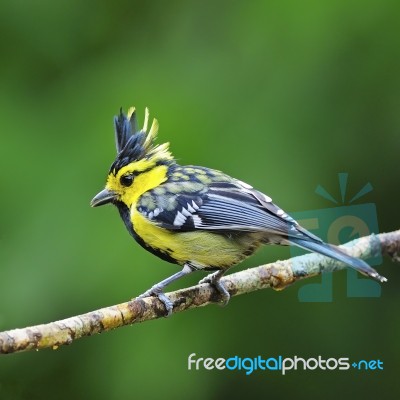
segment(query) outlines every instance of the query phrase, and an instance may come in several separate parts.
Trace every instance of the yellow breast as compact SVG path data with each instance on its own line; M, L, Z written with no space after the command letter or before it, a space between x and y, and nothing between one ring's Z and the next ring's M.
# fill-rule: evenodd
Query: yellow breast
M131 218L135 232L149 245L154 248L168 254L175 259L178 264L182 265L187 262L191 262L195 266L199 268L215 267L218 268L227 268L238 263L245 257L243 253L250 248L254 247L254 250L259 245L254 243L254 239L239 238L230 238L226 236L205 231L175 232L161 228L154 223L150 221L135 209L131 213Z

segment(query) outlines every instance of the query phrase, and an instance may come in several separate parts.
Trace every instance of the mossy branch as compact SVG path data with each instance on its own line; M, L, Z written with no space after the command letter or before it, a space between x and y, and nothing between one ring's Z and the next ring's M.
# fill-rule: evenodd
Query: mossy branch
M166 313L163 304L156 298L150 297L143 299L135 299L128 302L104 308L81 315L50 323L19 329L0 332L0 354L5 354L25 351L35 349L54 348L71 343L80 338L107 331L123 326L163 317ZM308 254L283 261L279 261L231 274L222 279L232 297L261 289L270 288L280 290L301 279L312 277L326 271L333 271L347 268L344 264L317 254ZM367 236L348 243L344 246L349 254L358 258L367 259L381 254L390 256L394 261L400 261L400 229L393 232ZM193 308L204 306L219 301L219 295L213 287L207 284L202 284L166 294L174 303L173 313L181 312Z

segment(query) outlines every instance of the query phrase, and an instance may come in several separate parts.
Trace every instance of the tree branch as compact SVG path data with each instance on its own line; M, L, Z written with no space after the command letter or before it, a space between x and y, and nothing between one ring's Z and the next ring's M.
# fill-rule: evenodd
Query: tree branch
M163 317L165 313L164 307L158 299L151 297L143 299L134 299L128 302L90 312L77 316L46 324L0 332L0 354L6 354L50 347L55 348L62 345L70 344L76 339L111 330L123 326ZM229 275L223 278L223 283L232 296L239 295L261 289L270 288L280 290L301 279L308 278L329 271L329 272L346 268L345 264L317 254L309 254L273 263L249 269ZM349 254L355 257L366 259L382 254L390 256L394 261L400 261L400 229L393 232L367 236L350 242L343 246ZM166 294L174 303L174 313L218 302L219 296L215 289L206 283Z

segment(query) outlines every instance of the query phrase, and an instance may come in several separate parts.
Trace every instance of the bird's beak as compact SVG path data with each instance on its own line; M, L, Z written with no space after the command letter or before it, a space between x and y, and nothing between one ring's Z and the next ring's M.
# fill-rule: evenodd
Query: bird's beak
M106 189L105 189L100 192L91 200L90 205L93 207L101 206L102 205L113 202L116 199L117 195L116 193L110 190Z

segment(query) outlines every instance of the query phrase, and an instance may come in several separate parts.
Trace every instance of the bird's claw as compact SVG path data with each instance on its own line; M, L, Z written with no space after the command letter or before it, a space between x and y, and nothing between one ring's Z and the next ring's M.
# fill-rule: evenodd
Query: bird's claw
M164 306L166 310L166 313L165 317L169 317L172 313L174 304L165 294L162 289L156 285L151 288L142 294L137 297L137 298L142 299L148 297L157 297Z
M209 275L199 281L199 284L205 284L207 283L215 287L216 290L218 291L220 295L220 299L219 304L222 306L226 306L228 303L230 299L230 295L228 291L225 287L220 281L220 273L219 275L218 272Z

